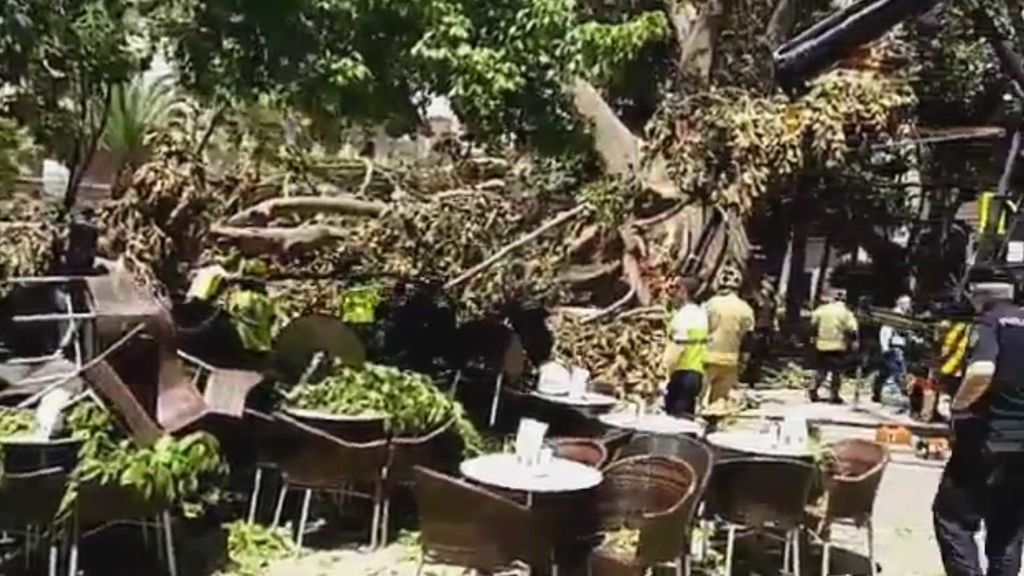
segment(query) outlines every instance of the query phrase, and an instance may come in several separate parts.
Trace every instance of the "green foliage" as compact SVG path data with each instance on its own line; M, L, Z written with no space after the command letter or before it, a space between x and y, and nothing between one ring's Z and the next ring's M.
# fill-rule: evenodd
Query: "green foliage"
M25 162L31 157L33 150L30 138L25 130L18 127L13 120L6 118L0 118L0 198L6 197L12 190Z
M217 573L218 576L264 576L269 566L273 561L284 558L293 553L297 549L287 528L274 528L242 521L236 521L226 526L228 530L228 552L229 564L226 569Z
M906 81L869 72L837 71L820 78L807 96L793 102L780 97L763 97L747 91L732 89L717 89L678 100L663 110L652 131L653 144L670 159L670 171L681 191L746 211L751 210L754 200L770 192L775 192L814 171L844 171L852 165L868 161L861 153L859 145L867 141L894 141L909 135L913 127L909 113L916 100Z
M612 24L600 22L586 22L573 30L571 39L575 46L575 51L578 57L576 66L585 77L602 84L611 80L612 76L631 62L644 47L651 43L664 39L668 30L668 24L664 12L643 12L634 19L621 24Z
M140 447L131 440L119 435L108 412L94 403L84 403L74 409L68 420L73 436L84 441L69 491L71 495L66 501L72 500L80 486L87 484L125 487L134 490L147 501L179 505L186 517L197 517L210 505L219 501L220 494L218 486L226 478L227 466L220 454L218 441L208 433L198 432L179 438L164 436L151 447Z
M32 433L36 427L36 421L34 412L30 410L8 407L0 407L0 438L8 438Z
M374 322L375 311L381 300L381 288L374 286L362 286L346 290L342 296L343 314L343 321L355 324L367 324Z
M68 165L81 169L96 138L100 137L113 86L126 80L141 69L146 59L138 41L142 33L133 12L134 0L69 0L55 3L47 0L5 0L0 7L0 83L11 92L4 103L8 112L33 129L38 142Z
M265 352L271 350L276 327L279 322L280 312L277 302L265 294L250 290L239 289L228 292L226 303L226 309L229 314L245 348L249 350Z
M414 436L429 433L455 417L457 429L468 450L477 451L483 441L457 402L439 390L427 376L386 366L368 364L362 369L340 367L331 375L318 382L305 384L293 390L290 406L339 415L385 415L391 433L401 436Z
M617 24L583 22L573 0L505 0L483 3L454 0L359 1L305 0L283 3L236 2L229 0L177 0L154 3L156 23L182 73L185 84L205 96L223 101L270 102L293 107L326 127L343 121L385 124L392 132L409 132L421 125L426 96L437 94L449 96L457 113L475 135L492 140L512 134L522 141L555 148L571 142L563 137L579 128L561 86L570 75L582 71L604 76L636 56L644 42L663 35L665 18L659 13L644 14Z
M109 115L103 140L103 146L112 154L116 168L136 167L145 157L147 138L155 131L165 127L179 102L179 98L170 78L163 77L150 81L140 76L127 83L117 85L113 91Z

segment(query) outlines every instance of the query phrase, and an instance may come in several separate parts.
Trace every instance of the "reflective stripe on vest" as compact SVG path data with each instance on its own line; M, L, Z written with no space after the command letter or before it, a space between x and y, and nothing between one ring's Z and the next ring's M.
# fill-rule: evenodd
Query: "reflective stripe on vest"
M940 374L947 376L958 376L962 374L969 340L969 325L965 323L958 323L953 325L945 335L942 342Z
M1006 212L1000 197L998 200L995 192L985 192L980 195L979 204L979 223L978 230L982 233L987 232L991 224L995 226L994 232L998 234L1006 234Z

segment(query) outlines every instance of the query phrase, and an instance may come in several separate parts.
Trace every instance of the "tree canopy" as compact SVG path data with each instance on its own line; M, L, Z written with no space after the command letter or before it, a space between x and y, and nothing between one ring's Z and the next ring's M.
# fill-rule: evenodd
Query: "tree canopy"
M585 19L571 0L499 0L484 3L461 0L405 0L397 1L301 0L271 3L240 3L227 0L175 0L158 4L155 14L158 30L180 68L185 86L213 99L255 101L265 96L323 121L342 120L382 123L395 132L411 132L421 125L428 98L441 94L450 98L458 115L478 139L493 141L509 135L538 146L555 147L578 127L562 85L577 73L604 81L639 54L648 42L665 36L668 27L662 11L642 12L612 23Z

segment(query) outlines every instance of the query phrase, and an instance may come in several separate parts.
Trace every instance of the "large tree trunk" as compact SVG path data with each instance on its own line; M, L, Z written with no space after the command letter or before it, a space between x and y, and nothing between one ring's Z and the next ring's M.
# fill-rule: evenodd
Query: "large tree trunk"
M724 0L709 0L690 30L689 35L682 42L679 64L680 70L704 83L709 82L714 63L717 42L725 17L727 7Z
M590 124L596 150L602 159L608 174L620 176L643 173L641 177L646 187L663 197L672 198L679 198L679 193L667 173L664 162L660 159L655 159L644 170L642 151L643 141L632 133L618 117L596 89L588 82L580 78L575 78L570 86L566 87L570 94L578 114Z

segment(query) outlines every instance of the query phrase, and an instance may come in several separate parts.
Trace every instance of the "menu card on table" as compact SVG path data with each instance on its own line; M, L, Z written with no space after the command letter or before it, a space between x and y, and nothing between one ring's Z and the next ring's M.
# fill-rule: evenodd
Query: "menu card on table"
M539 463L544 438L548 428L548 424L535 420L527 418L520 419L515 445L515 453L517 462L523 464L531 466Z
M780 442L782 446L789 447L795 447L806 446L808 442L808 425L806 416L800 415L787 415L783 420L780 431Z
M569 393L572 398L582 398L586 393L589 381L590 373L588 370L580 367L573 367L571 371L571 378L569 388Z

